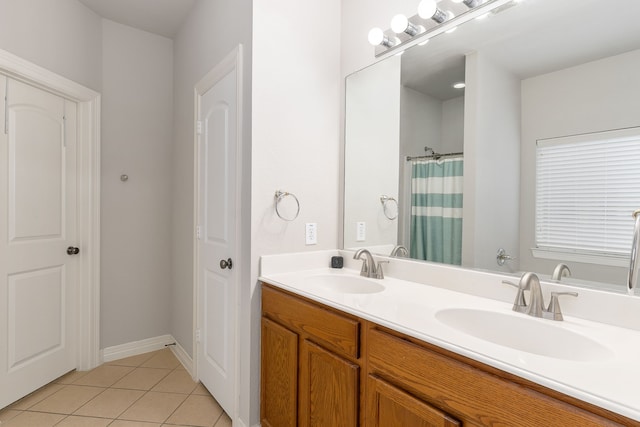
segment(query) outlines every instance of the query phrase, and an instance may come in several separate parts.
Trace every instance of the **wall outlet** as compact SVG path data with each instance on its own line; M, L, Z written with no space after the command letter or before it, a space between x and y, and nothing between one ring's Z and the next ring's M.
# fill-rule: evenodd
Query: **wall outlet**
M356 225L356 241L362 242L361 241L366 241L366 223L364 222L357 222Z
M313 245L317 244L317 223L306 223L305 226L305 241L306 245Z

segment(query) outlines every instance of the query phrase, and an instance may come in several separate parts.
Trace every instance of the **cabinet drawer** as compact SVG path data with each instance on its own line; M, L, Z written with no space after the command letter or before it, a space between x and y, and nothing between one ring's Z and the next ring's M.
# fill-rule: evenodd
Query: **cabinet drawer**
M618 424L525 387L508 381L400 338L371 328L367 337L369 370L404 389L423 398L432 405L454 416L467 424L480 426L509 425L524 427L555 426L563 427L572 426L620 426Z
M309 337L317 343L322 345L326 348L355 359L359 358L359 341L360 321L339 314L326 307L305 301L263 284L262 291L262 305L263 315L280 324L292 330Z

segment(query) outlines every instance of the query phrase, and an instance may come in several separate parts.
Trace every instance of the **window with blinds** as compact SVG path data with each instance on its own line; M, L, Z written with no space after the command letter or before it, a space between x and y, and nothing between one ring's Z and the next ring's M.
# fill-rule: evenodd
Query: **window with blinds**
M541 140L537 141L536 160L536 245L538 249L580 255L629 259L634 223L632 212L640 207L640 127L575 136Z

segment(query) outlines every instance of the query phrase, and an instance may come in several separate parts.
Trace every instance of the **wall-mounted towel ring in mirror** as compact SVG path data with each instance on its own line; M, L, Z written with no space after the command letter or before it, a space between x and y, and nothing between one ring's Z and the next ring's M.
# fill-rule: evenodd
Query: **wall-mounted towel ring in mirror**
M300 205L298 199L293 193L285 192L278 190L275 193L275 208L277 216L283 220L288 221L293 221L298 217L300 209ZM282 206L281 208L280 204L289 195L295 202L295 209L290 209L291 211L295 210L295 214L287 214L286 207L284 211L285 212L281 212Z
M386 218L390 220L395 220L398 215L398 203L396 199L385 195L380 195L380 201L383 207L383 212Z

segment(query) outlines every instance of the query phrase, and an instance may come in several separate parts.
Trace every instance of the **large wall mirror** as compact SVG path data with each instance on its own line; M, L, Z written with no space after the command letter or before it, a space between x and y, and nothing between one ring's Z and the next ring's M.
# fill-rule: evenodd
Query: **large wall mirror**
M450 34L440 34L424 45L413 46L400 55L390 56L346 78L344 248L368 247L372 252L388 255L398 244L407 248L411 258L511 273L530 271L549 277L559 262L569 265L571 277L561 279L582 285L624 291L629 261L628 252L586 254L574 249L546 250L540 246L540 198L536 156L540 156L540 147L578 140L616 141L621 131L635 156L640 148L640 0L525 0L511 4L484 19L467 22ZM625 202L640 208L640 182L633 180L619 189ZM632 211L625 212L620 227L623 247L630 247L633 231ZM584 237L604 227L568 219L559 229L580 229ZM604 166L586 164L582 173L597 173ZM576 193L591 189L590 184L576 183ZM594 187L605 179L592 179ZM464 88L454 87L455 83L466 83ZM438 2L445 9L448 0Z

